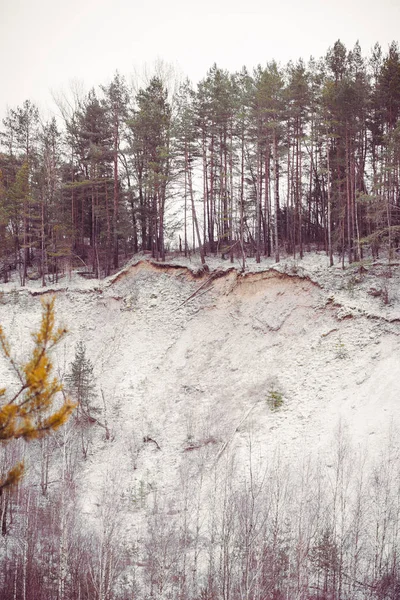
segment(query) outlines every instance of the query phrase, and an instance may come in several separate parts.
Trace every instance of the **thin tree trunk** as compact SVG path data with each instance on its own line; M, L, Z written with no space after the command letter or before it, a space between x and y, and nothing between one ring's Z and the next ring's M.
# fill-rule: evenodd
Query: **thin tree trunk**
M256 262L260 264L261 256L261 215L262 193L262 166L261 147L260 141L258 141L257 156L257 174L256 197Z
M331 212L331 192L330 169L330 150L328 134L327 132L327 186L328 204L327 208L328 216L327 224L328 234L328 249L329 261L331 267L334 263L333 261L332 238Z
M278 222L279 216L279 171L278 173L279 165L278 155L277 140L276 132L274 129L274 136L273 140L274 150L274 159L275 163L274 174L274 191L275 205L274 234L275 256L275 261L277 264L280 260L279 251L279 226Z
M116 114L114 122L113 158L113 166L114 186L113 190L114 194L113 211L113 230L114 252L114 269L118 269L119 261L118 232L119 208L119 185L118 162L119 129L118 117Z
M196 232L198 243L201 262L204 266L205 260L204 251L202 246L201 239L198 222L195 207L192 180L191 168L189 164L188 171L188 177L189 191L191 200L192 210L192 216Z

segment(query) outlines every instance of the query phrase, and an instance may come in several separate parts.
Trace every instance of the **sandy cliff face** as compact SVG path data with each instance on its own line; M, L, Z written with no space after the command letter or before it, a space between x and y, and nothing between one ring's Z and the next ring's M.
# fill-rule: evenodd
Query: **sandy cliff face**
M380 286L383 280L370 273L357 283L353 272L326 275L326 271L288 267L243 274L227 266L204 271L177 264L157 265L144 261L129 266L108 281L82 284L66 282L55 288L57 316L71 332L64 346L58 349L56 362L59 374L63 375L72 359L76 341L83 340L94 366L99 390L105 399L107 415L115 440L111 454L126 453L126 438L138 444L146 437L156 440L163 453L139 452L137 466L152 471L159 481L171 482L171 475L185 458L185 454L206 445L215 458L228 450L240 456L246 454L249 438L262 458L279 448L284 456L326 452L340 422L355 441L377 449L386 437L391 423L397 422L399 389L398 368L400 324L397 319L395 301L396 277L391 278L393 302L388 306L367 292ZM45 290L13 291L8 287L3 290L0 318L19 354L23 354L32 328L39 318L41 295L54 292ZM280 406L273 411L274 398Z
M234 598L266 597L284 590L284 597L302 597L329 584L337 597L366 599L392 576L395 591L399 535L400 444L398 407L400 386L398 375L400 334L399 267L379 264L330 270L315 256L299 264L287 262L274 268L264 264L242 274L227 264L211 262L208 271L182 264L158 265L141 260L105 281L64 280L52 289L18 289L11 283L0 289L0 320L20 360L29 353L30 334L40 321L40 297L55 293L57 320L67 326L70 334L56 350L54 363L60 379L69 371L78 340L84 342L95 373L99 424L82 425L71 419L64 429L41 444L31 444L24 450L29 467L13 511L12 536L24 548L30 514L42 519L34 534L45 536L50 548L44 559L38 548L32 559L39 573L53 551L65 574L78 574L88 589L99 582L109 588L111 598L146 597L217 598L229 587ZM10 388L14 383L6 362L0 361L0 381ZM81 453L82 434L88 447L86 460ZM0 561L6 566L9 556L0 550ZM103 558L111 568L112 576L104 569ZM46 491L42 495L44 471ZM58 525L49 533L50 523Z

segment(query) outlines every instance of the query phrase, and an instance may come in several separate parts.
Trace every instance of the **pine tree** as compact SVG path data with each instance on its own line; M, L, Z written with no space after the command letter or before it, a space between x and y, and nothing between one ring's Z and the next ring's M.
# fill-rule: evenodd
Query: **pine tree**
M304 145L305 132L308 119L309 91L309 77L302 59L295 64L289 64L289 80L286 92L288 101L286 111L288 122L288 132L292 141L288 146L288 155L291 166L288 173L288 180L291 184L288 194L292 202L291 206L287 205L287 217L291 216L293 221L292 234L292 244L294 255L298 246L301 259L303 255L304 234L303 227L303 180L305 168L304 161ZM280 207L276 207L276 216Z
M213 253L221 247L223 255L231 244L232 230L232 219L231 208L233 193L233 128L235 112L235 88L234 81L228 72L214 64L207 74L206 78L198 84L196 104L197 122L201 140L203 173L204 220L205 238L208 237L209 252Z
M387 124L387 128L390 130L394 129L398 121L400 114L400 51L397 42L393 42L390 46L388 54L384 59L380 74L380 87L382 106L385 120Z
M92 438L92 432L90 426L96 423L101 426L106 427L98 420L97 416L100 411L93 403L96 398L95 382L93 372L93 365L90 359L86 355L86 348L84 342L81 341L76 344L75 351L75 357L71 365L70 371L66 378L68 391L77 404L77 410L75 414L75 424L79 438L83 456L86 460Z
M55 118L43 125L40 133L40 167L37 172L36 177L37 186L40 191L40 221L37 225L38 232L36 244L38 251L40 247L40 271L43 287L46 283L46 273L53 271L57 282L58 276L58 262L60 258L70 257L72 252L71 235L71 227L69 221L69 212L61 201L61 135L58 129Z
M252 104L252 112L254 144L256 150L254 174L255 178L255 216L256 260L260 263L262 236L265 256L271 254L273 236L272 229L271 182L271 170L273 172L274 206L276 225L274 229L275 243L278 247L279 187L279 178L280 166L278 146L282 134L281 126L283 103L283 89L284 83L282 74L276 62L272 60L263 70L259 65L254 74L255 89ZM275 254L277 262L279 259L279 254L277 250Z
M99 409L93 406L93 401L96 397L94 376L93 373L93 365L90 359L86 355L86 348L84 342L81 341L76 344L74 361L71 364L70 372L66 378L68 390L77 404L77 418L82 417L90 419Z
M105 96L104 106L107 112L107 117L112 125L112 148L113 170L113 212L112 216L113 260L113 264L114 268L118 268L119 260L118 239L119 241L120 195L120 179L118 167L119 161L121 135L124 121L127 116L128 94L124 79L117 73L116 73L112 82L107 86L102 86L102 90Z
M188 234L188 223L190 219L190 215L189 202L191 207L191 216L193 229L192 240L193 252L195 252L196 242L198 246L202 264L205 264L204 251L201 238L195 202L195 198L193 184L193 174L195 162L200 156L197 133L195 125L195 109L194 104L195 94L188 79L181 84L174 98L174 102L176 115L173 125L173 138L172 149L174 156L174 166L179 178L183 180L184 212L183 218L184 232L184 253L186 257L189 251Z
M69 141L74 158L71 163L73 181L68 182L64 187L73 195L71 202L73 206L72 222L76 237L79 242L77 252L81 259L85 259L87 254L90 256L93 272L96 277L100 276L103 267L104 272L108 274L111 251L111 226L112 208L109 201L112 196L111 187L113 183L112 170L112 129L108 120L106 108L99 100L93 88L89 93L74 114L68 124ZM91 241L87 248L87 239Z
M7 228L9 218L9 214L7 208L7 191L4 182L3 174L0 167L0 274L4 276L4 281L7 282L8 274L8 267L7 260L11 252L11 244L12 240Z
M165 231L165 213L167 194L167 188L171 178L170 167L170 144L171 108L168 99L168 91L159 77L153 77L145 89L140 89L136 97L137 108L128 122L130 130L129 142L131 155L133 159L139 199L139 215L141 235L142 250L151 250L153 257L165 259L164 235Z
M47 301L43 301L42 318L39 330L33 334L34 348L28 361L22 365L18 365L11 353L10 347L3 330L0 325L0 345L4 355L10 364L19 381L19 386L15 393L8 392L5 388L0 389L0 441L6 443L14 439L22 439L29 441L40 438L58 428L66 422L76 405L68 398L58 407L54 406L57 397L63 388L57 377L52 377L53 366L49 354L52 348L62 339L66 332L64 328L55 329L54 318L54 299ZM16 483L22 476L24 469L24 462L19 462L0 479L0 491L5 487Z

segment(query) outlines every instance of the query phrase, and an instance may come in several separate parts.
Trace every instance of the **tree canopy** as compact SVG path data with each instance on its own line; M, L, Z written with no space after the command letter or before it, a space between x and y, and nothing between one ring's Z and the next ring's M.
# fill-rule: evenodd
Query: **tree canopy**
M186 253L216 254L246 257L274 256L278 262L282 252L301 256L311 247L326 251L332 259L351 262L361 259L366 249L375 255L384 250L390 258L399 245L400 205L399 176L400 54L397 42L391 44L386 55L377 43L369 56L364 56L358 42L350 50L338 39L321 59L299 60L282 66L272 59L250 71L231 73L214 64L195 87L186 79L172 92L169 80L160 71L140 86L130 88L118 72L110 83L76 96L70 104L60 105L63 123L44 122L30 100L8 113L0 133L3 152L0 156L0 266L5 280L12 269L18 269L22 285L28 276L42 277L43 284L71 265L83 265L95 276L107 275L138 250L163 261L167 250L177 248Z

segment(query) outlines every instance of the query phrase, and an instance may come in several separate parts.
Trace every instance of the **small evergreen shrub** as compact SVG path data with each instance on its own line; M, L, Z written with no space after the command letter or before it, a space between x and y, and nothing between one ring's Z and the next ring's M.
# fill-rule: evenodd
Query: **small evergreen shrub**
M336 358L340 359L344 359L348 357L348 352L345 345L342 341L340 337L339 338L335 346L335 352Z
M283 405L283 396L281 392L272 387L269 391L267 397L267 403L270 409L274 411L279 410Z

